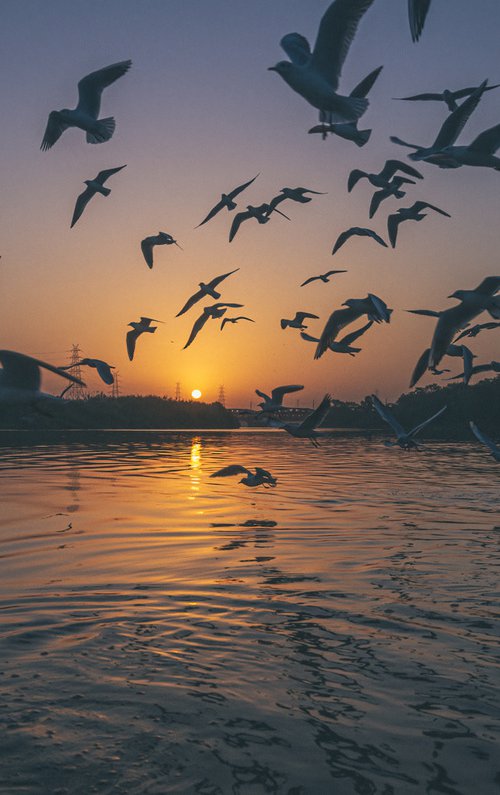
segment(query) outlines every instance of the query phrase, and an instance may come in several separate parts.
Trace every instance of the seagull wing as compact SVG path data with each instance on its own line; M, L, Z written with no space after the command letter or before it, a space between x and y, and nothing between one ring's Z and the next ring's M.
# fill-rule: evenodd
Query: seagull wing
M121 170L127 166L125 164L124 166L108 169L100 171L94 181L100 183L98 184L103 185L108 178Z
M350 307L339 309L334 311L330 316L320 337L314 357L316 359L320 358L328 348L329 344L334 341L340 330L350 323L358 318L362 313Z
M103 89L110 85L126 73L132 64L132 60L126 60L108 66L93 72L81 79L78 84L78 91L79 97L77 109L84 112L97 119L100 109L100 100Z
M340 234L332 252L333 255L351 236L366 236L370 237L383 246L387 248L387 243L373 230L367 228L353 227Z
M370 204L369 211L369 218L371 219L374 215L378 209L381 202L388 198L391 194L391 192L384 189L382 189L375 192L372 197Z
M62 369L27 355L8 350L0 350L0 362L2 365L2 385L15 388L29 389L35 391L39 389L41 380L39 368L41 367L51 372L61 376L73 382L81 385L85 385L82 380Z
M41 146L41 151L46 151L52 147L69 125L63 121L59 111L51 111L49 115L47 124Z
M417 213L419 213L423 210L428 208L448 217L451 217L450 214L433 205L428 203L424 201L417 201L411 206L413 207L409 208Z
M74 226L82 214L86 206L90 200L95 194L95 192L91 187L87 187L77 198L72 219L70 227L71 228Z
M419 179L423 179L423 175L417 170L411 166L403 162L396 159L388 159L386 162L384 167L380 173L381 178L389 180L398 170L408 175Z
M312 430L321 424L326 417L331 407L331 398L329 394L326 394L320 403L313 412L306 417L299 426L303 430Z
M226 205L222 199L211 209L207 215L200 224L198 224L196 228L200 227L210 220L219 212L223 209Z
M329 82L333 89L337 89L342 67L362 16L372 4L373 0L334 0L330 5L322 17L311 58L311 65Z
M415 367L411 377L410 384L410 388L416 385L425 372L428 368L430 348L426 348L421 355Z
M494 154L500 146L500 124L497 124L478 135L469 146L469 150L486 154Z
M441 93L432 93L428 92L410 96L394 98L395 100L412 101L417 101L421 100L428 101L433 100L440 101L444 100ZM468 95L467 93L462 96Z
M404 429L392 413L379 399L376 395L371 395L371 401L373 406L381 418L392 427L398 438L407 435Z
M231 271L214 278L208 283L208 287L212 288L212 289L216 287L218 284L231 275L239 270L239 268L238 268Z
M490 276L492 277L487 277L475 288L475 292L487 295L493 295L500 290L500 276Z
M462 131L470 116L477 106L485 89L487 81L484 81L460 106L449 115L441 127L439 132L433 144L433 148L441 149L446 146L453 145Z
M480 430L474 422L470 421L469 425L472 431L478 440L488 448L493 454L497 460L500 460L500 448L494 443L490 437Z
M242 211L234 216L229 235L229 243L233 240L238 231L240 226L243 221L252 217L251 213L247 211Z
M271 400L271 396L268 395L257 389L255 391L258 396L262 397L265 401L270 402Z
M312 276L314 277L310 277L303 282L300 286L305 286L310 283L319 279L321 278L318 276Z
M305 341L309 341L318 343L319 342L319 338L314 337L302 331L301 330L300 335Z
M96 359L96 369L103 382L109 385L114 384L114 377L112 373L109 365L105 362Z
M447 406L444 406L437 412L429 418L413 428L408 434L409 437L412 437L418 434L419 430L420 431L443 413L447 408Z
M411 35L413 42L417 42L422 32L427 14L429 9L431 0L408 0L408 11Z
M453 340L458 330L463 327L464 322L463 305L461 304L444 311L440 315L434 333L431 345L431 352L429 358L429 367L437 367Z
M406 310L407 312L419 315L426 316L436 317L440 317L441 313L437 311L424 309L420 309L416 310Z
M228 195L230 199L233 199L251 185L259 175L258 173L254 178L238 186L231 191Z
M153 266L153 248L156 243L157 236L148 236L141 241L141 249L146 263L151 270Z
M353 90L350 94L351 97L358 98L365 98L373 86L381 71L384 66L380 66L367 75Z
M176 317L180 316L186 312L196 303L201 300L205 296L205 292L201 289L190 297L182 308L177 314Z
M296 312L295 319L296 320L300 323L302 323L306 318L317 319L320 317L311 313L305 312Z
M403 219L399 213L395 213L388 216L387 221L388 234L390 243L393 249L395 247L397 238L399 224Z
M287 385L285 386L280 386L272 390L271 397L273 402L280 403L282 402L284 395L305 389L303 385Z
M345 336L340 340L339 339L340 344L350 345L354 342L368 330L372 326L374 321L370 320L369 322L359 329Z
M126 333L126 343L128 356L130 361L133 361L135 351L136 341L141 332L134 329L132 329Z
M354 187L361 178L368 176L367 173L359 169L355 169L350 172L348 179L348 192L351 192Z
M298 33L291 33L285 35L280 41L280 45L293 63L300 66L305 64L311 59L311 52L309 43L305 37Z
M185 349L190 346L207 321L209 319L210 315L204 311L200 316L195 322L193 326L189 337L183 349Z
M225 477L234 475L239 474L252 474L250 470L241 465L235 464L224 467L210 475L210 477Z

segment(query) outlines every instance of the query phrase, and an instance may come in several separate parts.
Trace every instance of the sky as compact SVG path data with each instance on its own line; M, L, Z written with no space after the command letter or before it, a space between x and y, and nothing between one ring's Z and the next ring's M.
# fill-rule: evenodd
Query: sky
M344 65L339 91L346 94L375 67L384 66L359 127L374 131L363 149L332 135L325 140L306 133L317 121L317 112L268 68L286 57L278 44L283 35L297 30L313 42L329 0L12 0L3 0L0 55L2 122L0 244L1 347L36 356L56 365L66 364L72 344L78 344L85 356L103 359L118 368L121 393L174 396L178 381L185 398L197 387L208 402L216 400L223 384L228 406L256 405L255 387L267 392L279 384L304 384L291 402L309 406L327 392L342 400L358 400L374 392L391 401L408 389L413 366L431 339L435 321L403 312L412 308L444 309L453 306L452 291L474 288L485 276L499 274L498 255L500 174L492 170L467 168L445 171L421 162L424 180L409 186L405 199L385 201L371 222L367 212L373 189L362 180L349 195L346 186L351 168L379 172L388 157L405 160L408 151L389 142L390 134L428 146L433 141L447 111L441 103L398 102L391 98L427 91L499 82L498 39L500 4L495 0L452 0L433 0L420 42L411 42L405 1L376 0L363 18ZM372 291L394 309L391 323L376 325L358 342L363 351L354 358L328 353L315 362L313 345L302 340L297 329L282 330L279 322L301 310L316 314L307 331L318 337L331 312L349 298L363 298ZM116 130L109 143L88 145L82 130L68 129L49 152L39 151L50 110L76 106L78 80L94 70L129 58L134 63L128 73L104 91L100 117L115 116ZM267 201L286 186L325 191L307 204L285 202L280 206L292 221L274 215L266 226L246 221L230 245L228 234L233 215L224 210L202 228L195 228L220 196L259 173L257 180L237 199L240 209ZM238 302L255 323L227 324L223 331L211 320L188 350L182 350L204 301L179 318L174 317L201 282L236 268L240 270L221 285L222 300ZM422 222L401 224L396 249L385 249L368 239L352 239L333 258L330 252L339 233L350 226L369 226L387 239L386 215L421 198L447 211L451 219L431 212ZM481 131L500 122L500 89L486 93L459 140L467 144ZM74 228L69 228L77 196L99 170L127 165L109 180L110 197L95 196ZM126 325L143 315L164 320L155 333L139 338L134 362L128 362L125 345ZM149 271L140 252L140 239L163 230L182 245L156 247L154 268ZM498 358L498 332L492 331L469 341L480 362ZM303 280L333 268L348 270L329 282L299 287ZM48 376L42 386L57 393L62 387L60 379ZM91 390L102 388L93 370L84 374ZM450 358L442 363L460 373L460 361ZM418 386L437 379L428 374Z

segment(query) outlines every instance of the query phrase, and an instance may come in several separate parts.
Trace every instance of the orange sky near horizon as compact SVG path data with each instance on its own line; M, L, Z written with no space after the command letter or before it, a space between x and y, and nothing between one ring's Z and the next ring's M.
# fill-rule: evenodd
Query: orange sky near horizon
M330 2L314 0L235 3L228 0L150 2L66 3L56 0L45 8L35 2L6 0L0 73L13 76L0 87L4 117L0 278L3 318L1 347L34 355L55 364L67 364L70 345L78 342L85 356L104 359L119 369L121 393L174 395L177 381L186 397L197 387L208 402L216 400L222 384L229 407L258 402L255 387L267 392L279 384L304 383L304 390L288 400L308 406L328 391L338 400L359 399L373 392L391 400L407 389L415 361L430 342L435 321L403 312L411 308L446 309L454 303L446 297L458 288L474 288L485 276L498 274L498 198L500 175L493 170L465 168L447 171L421 163L424 180L409 188L403 201L387 200L370 222L368 208L373 189L363 180L348 195L346 185L351 168L379 171L389 156L406 161L406 150L389 142L389 134L424 144L431 143L447 113L440 104L395 102L392 96L499 81L497 33L500 25L500 7L492 0L481 0L480 10L465 0L456 0L453 19L446 15L446 1L434 0L421 42L412 45L406 12L399 0L376 0L361 23L345 65L341 85L346 94L373 68L385 64L359 128L374 128L370 142L363 149L334 136L324 141L307 133L318 113L267 68L284 57L278 42L283 34L297 29L313 41L320 19ZM80 130L68 130L48 153L39 150L49 110L74 105L77 81L90 71L129 57L134 62L129 72L104 92L101 116L115 116L117 130L109 143L89 147ZM330 353L314 362L314 345L301 340L298 330L280 328L280 319L303 309L320 317L309 322L308 333L318 337L330 313L349 297L365 297L368 291L379 295L394 310L391 323L375 325L358 342L363 351L354 358ZM225 210L200 229L195 227L224 192L260 173L258 178L238 200L239 209L271 199L283 186L302 186L327 193L304 205L285 201L280 207L292 221L274 215L266 226L246 221L230 245L227 238L233 215ZM219 321L209 321L189 350L181 350L206 300L178 319L174 317L199 283L236 268L240 270L220 285L221 299L245 304L235 312L254 318L255 323L227 324L221 333ZM339 233L350 226L370 226L387 240L386 215L421 198L451 213L449 219L430 211L421 223L402 223L395 251L365 239L352 239L333 258L330 251ZM76 197L100 169L128 165L108 181L110 197L95 196L74 228L69 227ZM466 143L499 120L499 92L487 92L459 139ZM129 363L124 342L128 323L143 315L164 320L155 333L138 338L135 361ZM171 246L156 247L154 270L148 270L140 250L141 239L160 230L173 234L184 250ZM498 332L492 331L469 341L480 362L498 358ZM349 270L329 282L298 287L305 278L335 268ZM83 374L90 388L109 391L90 370ZM46 376L43 385L57 393L65 384ZM442 363L460 373L459 359ZM427 376L418 386L437 380Z

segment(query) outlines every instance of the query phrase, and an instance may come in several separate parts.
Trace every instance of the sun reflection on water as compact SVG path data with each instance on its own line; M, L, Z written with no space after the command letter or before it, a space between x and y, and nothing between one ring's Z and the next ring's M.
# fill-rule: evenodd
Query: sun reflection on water
M193 437L191 444L190 457L190 468L191 490L198 492L200 489L200 470L202 465L201 456L202 445L200 437Z

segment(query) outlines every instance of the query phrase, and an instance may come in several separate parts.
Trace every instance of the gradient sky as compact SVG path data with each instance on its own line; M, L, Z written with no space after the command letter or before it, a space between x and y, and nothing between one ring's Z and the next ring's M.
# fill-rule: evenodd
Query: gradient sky
M500 173L466 167L450 172L422 163L423 182L410 187L403 201L387 200L370 223L367 212L373 189L364 180L348 195L345 182L352 167L378 172L388 157L406 158L406 150L389 142L390 134L425 145L432 142L447 112L441 103L404 103L390 98L419 92L499 82L498 41L500 6L497 0L433 0L420 43L412 44L403 0L376 0L363 19L343 69L340 91L347 94L373 68L384 65L359 128L374 128L364 149L331 135L326 141L307 133L318 113L267 68L285 57L278 40L288 32L299 31L313 41L327 0L3 0L0 57L2 124L1 180L3 199L0 226L1 347L39 356L54 364L65 364L72 343L79 343L85 356L101 358L118 368L123 393L172 395L179 380L184 397L197 387L210 402L224 383L228 405L249 406L256 386L266 391L279 384L303 383L302 406L330 391L336 399L358 399L374 391L391 400L407 389L415 361L431 339L435 321L403 313L404 308L445 309L454 303L446 297L457 288L474 288L484 276L498 274ZM355 358L330 354L314 362L314 345L302 341L297 330L282 331L278 321L301 309L321 316L308 329L318 337L329 314L347 298L364 296L373 291L394 308L392 324L376 325L360 342L363 351ZM39 150L50 110L76 106L77 81L93 70L130 58L134 64L128 73L104 92L100 116L115 116L116 130L111 142L91 147L80 130L69 129L48 153ZM266 226L247 221L230 245L227 238L232 216L225 211L200 229L194 229L224 192L259 174L259 178L240 198L240 208L268 200L284 186L301 186L328 192L305 205L288 202L281 206L293 221L274 216ZM221 334L218 323L210 321L188 351L181 350L204 303L177 320L174 315L202 281L238 267L240 271L225 282L221 300L238 301L256 324L227 325ZM451 213L451 219L432 213L420 223L402 224L396 250L384 249L370 240L352 239L332 258L331 247L341 231L353 225L370 226L386 238L386 215L419 199L427 200ZM94 198L73 230L69 228L76 197L99 170L127 164L127 168L110 179L111 196ZM468 144L480 131L500 122L500 90L486 93L459 140ZM125 347L126 325L142 314L165 320L155 334L139 338L135 361L129 363ZM169 245L156 249L154 270L148 270L138 246L143 237L161 230L173 234L185 251ZM470 343L480 362L498 358L498 332L485 332ZM348 268L329 283L298 287L305 278L332 268ZM44 387L58 391L61 380L45 377ZM85 378L92 389L101 387L93 371ZM449 366L457 373L461 363L454 358Z

